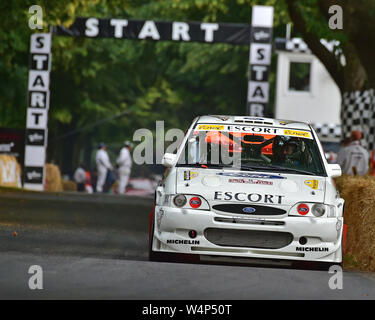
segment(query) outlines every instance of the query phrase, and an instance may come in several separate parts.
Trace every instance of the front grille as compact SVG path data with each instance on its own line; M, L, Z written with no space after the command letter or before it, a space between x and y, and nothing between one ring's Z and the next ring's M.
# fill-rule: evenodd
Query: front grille
M213 209L224 213L228 213L245 214L249 216L266 215L268 216L283 215L287 212L286 211L282 209L273 207L257 205L241 204L237 204L229 203L227 204L223 204L215 205L212 207ZM246 210L247 207L250 210Z
M290 244L293 240L293 236L291 233L270 231L250 230L218 229L220 228L208 228L204 230L204 235L207 240L216 245L222 246L241 247L257 248L272 249L278 249L286 246Z

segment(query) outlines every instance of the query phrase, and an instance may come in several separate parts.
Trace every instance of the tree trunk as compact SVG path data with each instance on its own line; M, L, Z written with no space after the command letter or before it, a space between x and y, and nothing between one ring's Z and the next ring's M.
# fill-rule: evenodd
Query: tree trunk
M341 119L342 137L348 137L352 130L359 130L363 133L364 145L371 149L375 148L375 99L374 90L367 90L375 87L375 64L373 61L373 54L375 51L375 39L370 39L375 37L375 25L370 17L375 8L375 2L371 2L362 0L351 1L335 0L319 0L318 4L321 14L327 18L327 28L329 16L328 10L331 5L339 5L343 8L344 16L344 30L336 32L344 32L348 39L345 44L341 44L346 63L345 66L341 65L339 57L333 53L328 51L321 43L317 35L310 31L298 5L300 2L296 0L286 0L290 17L293 22L296 29L302 34L303 38L312 52L323 64L340 89L342 97L341 114Z
M85 143L83 147L83 161L84 163L88 168L90 171L94 168L92 168L91 157L93 149L92 140L93 136L93 133L89 133L86 138L85 141Z

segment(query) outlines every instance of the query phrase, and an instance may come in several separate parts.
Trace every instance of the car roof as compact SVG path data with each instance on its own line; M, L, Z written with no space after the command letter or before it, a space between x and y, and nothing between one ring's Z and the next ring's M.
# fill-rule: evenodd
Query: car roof
M284 120L269 118L262 117L244 116L222 115L205 115L198 118L197 123L204 123L227 124L231 124L258 125L274 127L280 127L294 129L308 130L311 131L311 127L308 123L294 120Z

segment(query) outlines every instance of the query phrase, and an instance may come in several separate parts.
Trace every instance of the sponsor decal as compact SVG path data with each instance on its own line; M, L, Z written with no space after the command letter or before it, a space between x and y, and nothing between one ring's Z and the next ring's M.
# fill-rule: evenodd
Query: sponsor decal
M42 175L41 173L34 170L34 171L29 172L26 174L28 179L30 180L39 179L43 176Z
M15 143L12 142L8 143L0 144L0 152L11 152L11 150L14 145L14 144Z
M182 244L195 245L199 245L200 243L200 241L198 240L188 240L172 239L167 239L167 244Z
M245 172L239 172L235 173L229 172L219 172L215 174L219 175L233 177L247 178L256 179L286 179L285 177L277 175L263 174L257 174Z
M245 213L250 213L250 214L255 212L256 210L255 208L251 207L245 207L241 210Z
M311 133L307 131L295 130L286 129L282 129L271 127L266 127L246 125L218 125L200 124L197 129L199 131L214 131L235 132L260 134L275 135L281 135L298 137L312 139Z
M30 142L34 143L32 142L37 142L42 141L44 137L42 137L44 136L37 133L33 133L35 134L32 134L28 136L30 141Z
M24 177L25 183L42 184L43 184L43 182L44 168L42 167L29 166L25 166L24 171Z
M306 215L309 211L309 207L305 204L299 204L297 208L298 213L301 215Z
M254 37L256 41L268 40L270 38L270 34L262 30L259 31L254 33Z
M311 136L309 132L305 131L289 130L285 129L284 131L284 135L290 136L294 136L306 138L310 138L311 140Z
M219 191L215 191L214 194L214 200L235 201L244 202L263 203L278 204L282 204L282 199L286 196L282 195L263 194L253 193L248 193L242 192L234 193L230 191L225 192Z
M251 35L251 39L253 43L261 43L266 44L271 42L272 28L266 27L264 27L252 26Z
M228 179L228 182L231 183L239 183L250 184L267 185L273 185L273 182L269 181L262 180L246 179Z
M309 252L328 252L329 250L328 248L324 247L296 247L296 251Z
M315 190L317 190L319 187L319 181L317 180L306 180L305 179L304 184L307 186Z
M269 134L273 134L278 135L276 134L281 134L281 130L276 129L278 128L266 127L255 127L251 126L233 125L227 125L226 127L226 131L235 132L245 132L256 133Z
M199 125L197 130L206 131L221 131L225 129L224 125Z
M200 207L202 202L200 198L198 197L194 197L190 199L189 203L192 208L198 208Z
M184 171L184 180L187 181L192 179L198 176L198 172L188 171Z

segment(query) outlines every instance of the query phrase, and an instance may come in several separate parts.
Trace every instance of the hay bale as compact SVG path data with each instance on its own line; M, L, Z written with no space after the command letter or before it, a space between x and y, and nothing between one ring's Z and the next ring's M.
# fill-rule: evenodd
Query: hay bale
M74 181L64 180L62 182L64 192L65 191L77 191L77 185Z
M344 175L336 180L337 187L340 193L341 197L345 199L345 211L344 220L348 227L346 248L344 258L344 266L347 267L365 271L375 271L375 178L371 176L352 176Z
M0 154L0 186L7 187L12 187L19 188L22 186L21 183L21 167L14 156L4 154Z
M45 167L46 171L45 186L45 191L58 192L63 190L61 174L58 166L53 164L49 164L47 163Z

